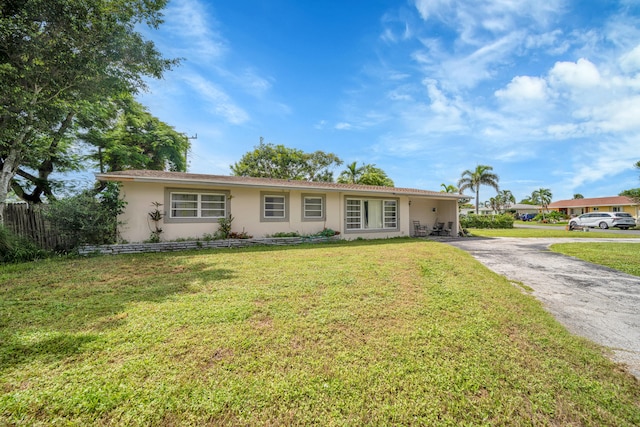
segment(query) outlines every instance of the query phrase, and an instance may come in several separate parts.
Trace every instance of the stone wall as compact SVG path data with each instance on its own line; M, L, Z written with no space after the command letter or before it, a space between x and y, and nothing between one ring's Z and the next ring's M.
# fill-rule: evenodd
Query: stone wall
M341 240L338 235L333 237L297 237L275 238L247 239L232 239L220 240L198 241L165 242L155 243L139 243L125 244L103 245L95 246L89 245L81 247L78 252L82 255L101 254L107 254L111 255L133 253L166 252L218 248L237 248L260 245L294 245L304 243L317 243L335 241Z

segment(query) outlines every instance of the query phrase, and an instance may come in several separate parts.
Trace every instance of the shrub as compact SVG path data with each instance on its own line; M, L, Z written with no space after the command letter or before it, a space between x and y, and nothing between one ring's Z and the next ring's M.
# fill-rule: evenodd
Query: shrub
M117 217L123 210L125 202L119 199L119 188L117 184L109 183L104 191L97 195L89 190L68 198L52 202L45 214L47 219L64 235L69 239L71 247L75 247L85 244L108 244L117 242L117 230L118 222Z
M566 220L566 215L562 214L561 212L555 211L551 211L543 214L538 214L532 219L535 221L541 221L545 220L549 222L556 222L564 220Z
M234 219L231 214L226 218L220 218L218 221L219 226L218 230L214 233L212 237L217 240L228 239L249 239L253 237L245 231L239 232L235 232L231 231L233 219Z
M508 214L492 215L481 215L469 214L460 218L460 224L462 228L496 229L504 229L513 228L514 220L513 216Z
M13 263L33 261L47 257L49 254L31 241L25 238L17 236L4 226L0 225L0 262L7 263Z
M279 232L275 233L269 237L278 238L296 237L300 237L300 235L298 232L294 231L292 232Z
M314 236L327 237L332 237L340 234L339 232L329 228L324 228L323 230L315 234Z

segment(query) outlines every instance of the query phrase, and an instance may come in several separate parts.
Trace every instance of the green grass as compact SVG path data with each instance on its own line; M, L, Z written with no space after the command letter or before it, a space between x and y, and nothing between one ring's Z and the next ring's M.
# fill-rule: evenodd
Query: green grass
M605 266L637 276L640 276L640 244L630 243L597 243L567 243L555 244L550 247L553 251L568 255L593 263Z
M261 248L89 258L0 267L0 425L107 425L120 426L187 425L457 425L604 425L631 426L640 424L640 383L603 356L600 347L569 334L524 289L489 271L464 252L444 244L421 240L393 240L279 248Z
M591 230L587 232L581 231L568 231L558 226L558 229L545 229L523 228L501 229L468 229L472 236L485 237L505 237L528 238L565 238L569 237L574 238L605 238L609 239L624 238L640 238L638 234L616 233L602 233Z

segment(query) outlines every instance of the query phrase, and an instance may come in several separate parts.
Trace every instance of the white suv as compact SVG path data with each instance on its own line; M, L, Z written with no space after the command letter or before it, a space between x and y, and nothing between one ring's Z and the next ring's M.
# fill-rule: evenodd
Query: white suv
M635 219L630 214L626 213L616 212L612 213L608 212L594 212L592 213L587 213L571 219L569 223L570 228L574 228L575 226L592 227L598 227L602 229L606 229L610 227L616 227L625 230L629 228L635 227L636 223Z

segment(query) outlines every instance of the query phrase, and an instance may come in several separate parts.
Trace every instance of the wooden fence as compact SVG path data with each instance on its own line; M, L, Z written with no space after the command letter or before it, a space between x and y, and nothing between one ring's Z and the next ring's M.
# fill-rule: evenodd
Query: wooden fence
M24 203L17 203L15 204L6 204L4 212L4 218L5 226L17 235L22 236L31 240L43 249L50 250L65 248L67 243L63 236L53 228L43 215L42 210L46 209L46 205L39 205L35 206Z

